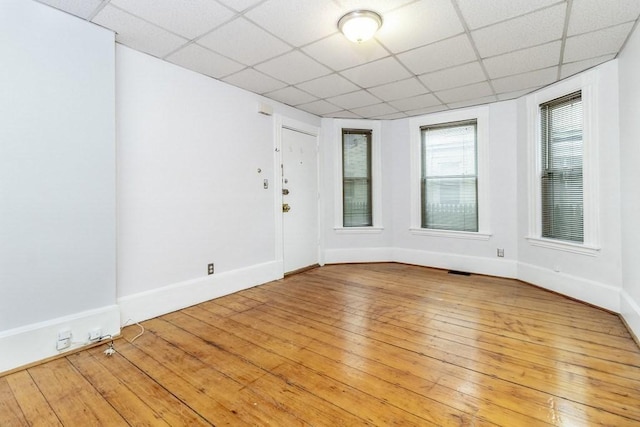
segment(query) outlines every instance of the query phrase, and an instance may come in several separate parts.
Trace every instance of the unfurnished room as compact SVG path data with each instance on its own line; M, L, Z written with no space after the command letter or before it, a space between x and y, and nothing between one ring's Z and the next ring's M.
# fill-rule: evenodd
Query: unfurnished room
M640 7L640 0L0 0L0 426L372 425L461 426L640 426Z

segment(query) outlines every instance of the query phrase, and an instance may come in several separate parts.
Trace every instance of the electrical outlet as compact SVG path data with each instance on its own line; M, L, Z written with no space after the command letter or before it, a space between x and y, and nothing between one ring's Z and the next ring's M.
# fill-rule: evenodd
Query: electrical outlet
M70 347L71 345L71 339L72 335L70 329L66 329L58 332L58 337L56 345L56 349L59 351Z
M102 335L101 329L99 328L94 328L96 329L92 329L89 334L89 341L96 341L100 339Z
M208 274L209 275L215 274L214 273L214 263L210 263L209 265L208 263L208 270L207 268Z
M497 251L497 256L500 257L504 257L504 249L498 248Z

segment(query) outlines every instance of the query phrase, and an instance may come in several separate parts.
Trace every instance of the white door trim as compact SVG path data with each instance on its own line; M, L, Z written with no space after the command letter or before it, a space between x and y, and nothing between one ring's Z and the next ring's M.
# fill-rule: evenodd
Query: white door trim
M278 114L274 114L274 175L273 183L274 205L275 253L275 260L281 265L282 277L284 276L284 252L282 198L282 130L287 129L303 133L315 137L316 141L317 157L317 168L318 174L317 178L318 188L318 228L317 232L318 248L318 264L324 265L323 249L324 243L320 232L323 228L324 219L323 210L323 199L320 190L322 188L321 181L322 176L321 167L321 153L319 148L320 134L320 127L312 125Z

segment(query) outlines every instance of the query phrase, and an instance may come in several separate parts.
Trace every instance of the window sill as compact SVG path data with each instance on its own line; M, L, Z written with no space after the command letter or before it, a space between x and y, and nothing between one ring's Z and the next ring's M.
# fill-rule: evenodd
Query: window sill
M535 237L527 237L526 240L533 246L562 251L583 255L591 256L595 256L599 254L600 248L598 247L581 244L553 240Z
M381 227L335 227L334 230L336 234L381 234L385 229Z
M447 230L441 230L418 228L411 228L409 233L416 235L422 235L435 237L456 238L460 239L477 240L488 241L492 235L488 233L474 232L457 231Z

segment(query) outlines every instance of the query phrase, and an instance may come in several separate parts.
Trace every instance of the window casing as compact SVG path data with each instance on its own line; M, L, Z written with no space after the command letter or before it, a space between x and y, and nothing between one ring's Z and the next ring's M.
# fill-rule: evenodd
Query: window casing
M381 125L380 121L353 119L334 119L333 124L332 138L334 142L332 153L334 168L334 231L338 234L378 234L383 232L382 202L381 151ZM352 183L347 183L345 192L345 183L344 138L343 131L359 133L368 133L368 140L369 190L370 221L362 221L363 224L369 223L371 225L357 225L356 221L345 223L345 198L356 195L354 175L347 171L346 176ZM363 183L364 179L358 182Z
M583 110L581 90L540 105L540 127L541 171L540 182L541 196L541 237L545 238L584 243L583 166Z
M529 223L527 241L533 246L595 257L600 251L599 198L599 162L598 147L599 127L598 112L599 86L599 72L589 72L554 85L526 97L528 129L528 162L527 187L528 208L527 210ZM541 143L542 118L540 112L541 105L558 99L580 91L582 104L582 173L583 237L582 242L575 240L566 240L544 237L543 230L543 220L542 179L544 166Z
M488 105L431 114L410 119L410 182L411 200L410 233L416 235L473 240L487 240L491 237L490 228L490 220L489 181L488 177L489 165L489 131L488 127L489 117L489 110ZM477 231L460 231L452 227L430 228L424 228L423 208L424 184L425 180L423 174L423 133L425 128L435 128L452 124L475 123L475 154L467 158L474 161L475 169L475 178L468 173L464 178L460 172L461 164L458 164L457 181L450 185L449 190L454 189L439 200L465 204L466 189L473 188L475 180L476 215L475 227L466 227L468 230L473 229ZM473 214L466 217L473 218Z
M372 130L368 129L342 129L342 161L343 227L367 227L373 225L372 188L371 169Z
M421 147L421 228L432 229L472 232L478 232L477 161L477 120L466 121L425 126L421 127L422 142Z

